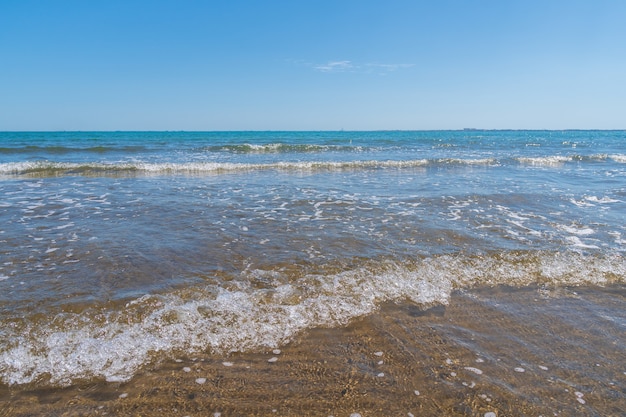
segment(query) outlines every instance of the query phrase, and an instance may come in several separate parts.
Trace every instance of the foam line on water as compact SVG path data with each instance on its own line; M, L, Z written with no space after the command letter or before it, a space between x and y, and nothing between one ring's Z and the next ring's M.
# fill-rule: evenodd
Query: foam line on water
M376 160L332 161L323 160L315 161L285 161L262 163L206 162L164 162L160 163L142 162L131 162L109 163L98 162L80 163L46 161L28 162L12 162L0 164L0 175L9 176L19 175L34 176L79 175L100 175L147 174L157 175L170 174L219 174L268 170L291 171L334 171L368 169L397 169L422 167L432 165L491 165L496 163L492 158L474 159L447 159Z
M0 346L0 378L6 384L24 384L28 383L66 385L82 379L101 378L110 381L127 381L142 365L183 352L190 354L207 351L219 353L275 348L289 341L302 330L320 326L343 326L352 319L375 311L381 303L407 299L418 305L427 306L437 303L447 303L452 290L485 285L567 285L602 284L625 281L626 266L621 256L591 257L573 253L540 254L526 253L510 253L479 256L446 255L403 262L371 262L356 268L328 274L304 274L300 276L286 276L284 272L251 270L221 287L193 288L160 295L149 295L136 299L113 311L93 309L77 313L62 313L50 320L26 323L13 334L7 334ZM257 283L260 276L267 285L260 289Z

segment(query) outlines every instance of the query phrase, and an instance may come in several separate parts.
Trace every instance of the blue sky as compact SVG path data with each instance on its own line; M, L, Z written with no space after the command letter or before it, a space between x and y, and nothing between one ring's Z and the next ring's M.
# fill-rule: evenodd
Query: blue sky
M626 129L626 0L559 1L486 1L476 0L384 1L320 0L262 1L58 0L54 1L0 0L0 130L335 130L500 128L539 129L585 128Z

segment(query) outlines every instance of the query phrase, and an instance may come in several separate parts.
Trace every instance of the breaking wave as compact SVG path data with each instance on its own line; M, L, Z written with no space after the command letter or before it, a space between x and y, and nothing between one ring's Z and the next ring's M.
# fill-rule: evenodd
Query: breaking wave
M11 176L33 176L40 177L70 175L92 175L96 176L107 175L155 175L178 174L219 174L268 170L291 171L331 171L393 168L397 169L444 165L491 165L495 161L491 159L440 159L434 160L416 159L414 160L390 160L382 161L376 160L342 161L310 161L262 163L224 163L216 162L154 163L135 162L121 163L80 163L40 161L36 162L16 162L0 164L0 175Z
M69 385L81 380L95 378L110 381L128 381L142 366L165 359L202 352L223 354L277 347L290 341L300 332L310 328L343 326L354 318L372 313L384 302L408 300L425 308L438 303L447 304L452 291L481 286L509 285L518 287L532 285L552 286L601 285L626 282L626 263L621 255L595 256L572 253L520 252L480 255L443 255L403 261L383 260L365 260L353 267L329 266L313 273L304 268L287 272L282 267L275 270L248 270L217 285L183 289L164 294L148 295L114 306L88 308L79 312L61 312L49 317L33 317L2 324L3 336L0 342L0 379L4 384Z

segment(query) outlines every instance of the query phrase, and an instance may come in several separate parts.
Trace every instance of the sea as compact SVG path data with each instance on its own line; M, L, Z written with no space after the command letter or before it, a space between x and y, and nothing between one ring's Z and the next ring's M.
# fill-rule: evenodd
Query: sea
M126 382L148 365L201 353L223 354L279 349L310 329L339 328L390 303L409 303L422 309L450 303L453 292L493 287L588 288L626 283L626 131L533 131L468 129L453 131L187 132L0 132L0 383L6 386L64 387L84 381ZM626 330L623 311L602 310L598 315Z

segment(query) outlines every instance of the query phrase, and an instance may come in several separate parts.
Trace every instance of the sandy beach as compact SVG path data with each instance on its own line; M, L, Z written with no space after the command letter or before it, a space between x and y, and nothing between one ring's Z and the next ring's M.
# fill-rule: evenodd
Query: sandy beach
M410 304L387 304L374 314L354 321L344 328L315 329L300 335L291 344L272 351L221 356L207 354L151 365L127 383L96 383L56 389L2 387L0 394L0 416L84 416L88 415L131 416L428 416L507 416L538 415L619 416L626 407L626 338L624 334L626 289L623 285L604 288L514 289L504 287L455 292L448 306L438 305L425 310Z

